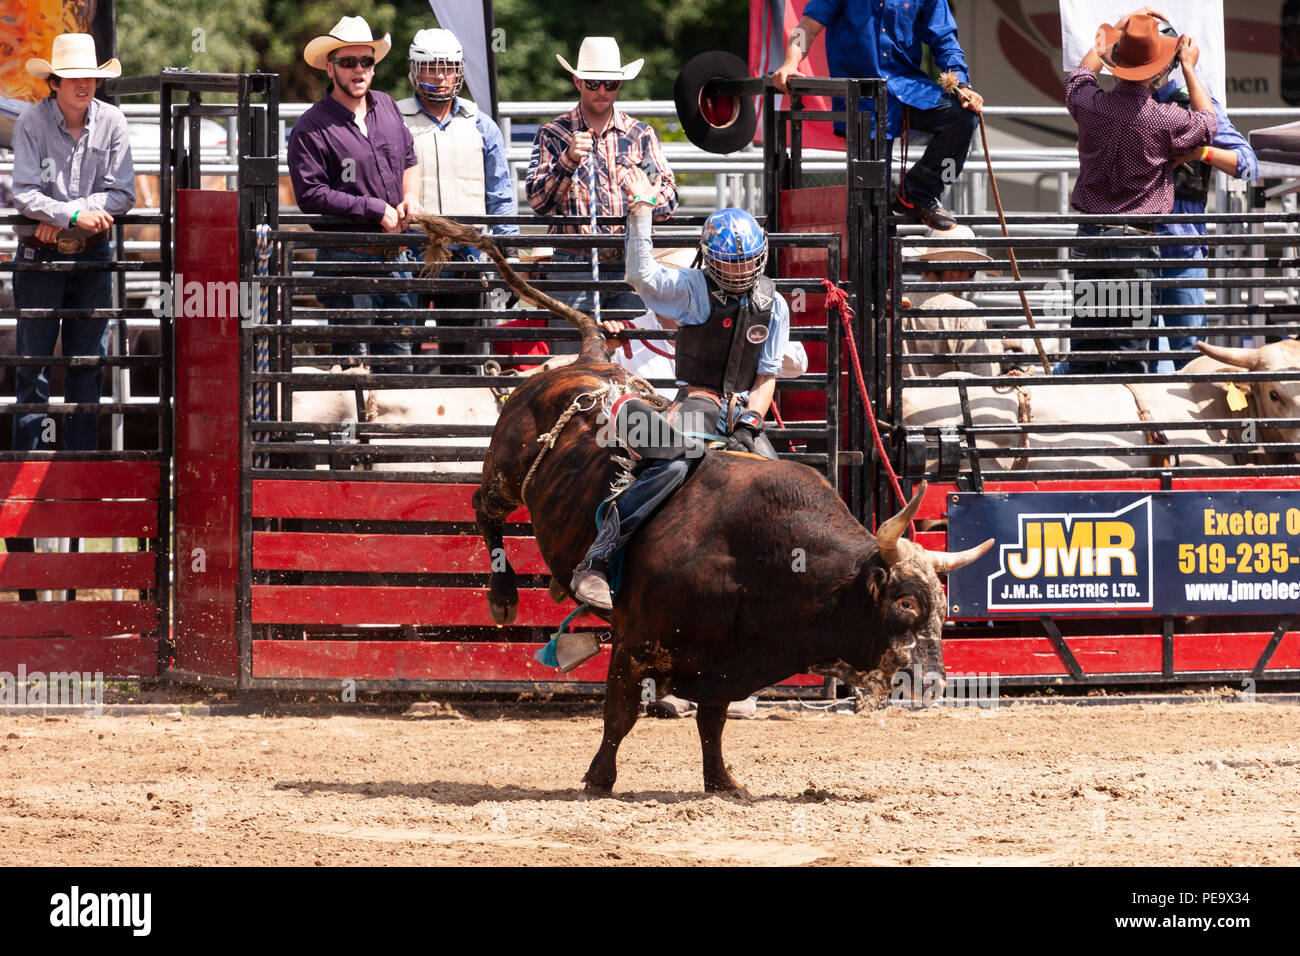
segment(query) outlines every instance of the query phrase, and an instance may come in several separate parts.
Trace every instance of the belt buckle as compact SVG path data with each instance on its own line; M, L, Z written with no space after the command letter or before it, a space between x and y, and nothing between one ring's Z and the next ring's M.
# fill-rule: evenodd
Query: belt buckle
M56 251L61 254L75 254L83 252L85 248L85 239L79 238L59 238L56 243Z

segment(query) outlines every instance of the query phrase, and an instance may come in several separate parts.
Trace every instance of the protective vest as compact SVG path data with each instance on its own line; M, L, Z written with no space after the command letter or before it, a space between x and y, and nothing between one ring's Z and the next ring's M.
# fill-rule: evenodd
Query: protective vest
M414 149L421 177L421 202L427 213L443 215L481 215L486 214L484 156L484 143L476 124L477 107L472 103L460 98L444 131L420 108L414 97L399 101L397 105L414 140Z
M676 337L676 366L678 379L693 385L711 388L726 394L750 389L756 377L759 356L767 336L775 301L775 285L769 277L761 276L747 297L736 296L719 289L706 274L711 309L708 319L699 325L680 325Z
M1197 161L1179 164L1174 171L1174 183L1175 199L1199 203L1201 206L1207 205L1212 168L1208 163ZM1173 94L1170 100L1190 110L1190 98L1188 94L1180 90Z

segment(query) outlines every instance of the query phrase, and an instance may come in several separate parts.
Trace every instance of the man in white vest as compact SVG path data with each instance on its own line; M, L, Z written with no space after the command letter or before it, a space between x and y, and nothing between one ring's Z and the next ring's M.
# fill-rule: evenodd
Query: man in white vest
M410 80L415 96L398 101L398 108L414 139L421 186L421 201L427 213L446 216L516 215L516 200L502 135L496 124L472 102L458 96L464 81L464 59L461 44L449 29L426 29L417 32L409 48ZM442 310L481 308L481 295L471 292L421 296L421 303ZM478 354L482 349L465 342L441 342L440 355ZM474 319L437 317L438 324L449 327L474 326ZM519 234L516 224L495 224L490 229L495 236ZM473 249L463 248L456 250L457 259L468 262L478 256ZM442 365L442 372L468 373L475 370L470 366ZM443 276L456 277L457 273L446 271Z

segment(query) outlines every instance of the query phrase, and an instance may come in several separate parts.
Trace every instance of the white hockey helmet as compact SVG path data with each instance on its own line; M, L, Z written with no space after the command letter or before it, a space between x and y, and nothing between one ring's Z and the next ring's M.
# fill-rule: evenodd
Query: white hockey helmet
M463 50L459 41L451 31L438 28L420 30L415 35L409 49L409 78L417 97L428 102L448 102L460 92L464 79L464 63ZM435 84L428 82L428 78L421 79L421 70L442 67L438 72L454 72L454 78L447 84Z

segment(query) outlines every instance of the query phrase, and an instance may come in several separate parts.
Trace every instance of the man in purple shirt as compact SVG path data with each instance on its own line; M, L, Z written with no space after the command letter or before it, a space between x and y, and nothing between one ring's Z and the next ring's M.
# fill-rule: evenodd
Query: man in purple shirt
M1200 50L1191 36L1165 37L1147 7L1099 30L1099 42L1108 59L1092 49L1067 79L1066 106L1078 125L1079 176L1071 198L1072 206L1081 213L1104 215L1168 214L1174 206L1174 167L1184 158L1211 144L1218 122L1208 93L1194 73ZM1082 267L1074 270L1074 311L1071 323L1074 328L1147 328L1155 325L1150 281L1156 270L1145 268L1120 270ZM1101 259L1158 259L1158 250L1149 244L1072 248L1071 258L1077 261ZM1142 361L1111 359L1092 361L1073 360L1056 366L1059 374L1144 373ZM1152 93L1162 87L1177 58L1181 60L1190 99L1190 109L1157 101ZM1147 339L1109 337L1073 340L1073 352L1117 352L1150 347ZM1078 226L1078 237L1127 237L1152 235L1156 226L1088 223ZM1097 78L1104 62L1118 78L1114 90L1104 92Z
M419 201L420 182L413 141L391 96L370 89L376 62L383 59L391 47L389 34L376 41L361 17L343 17L328 35L316 36L304 49L304 60L314 68L326 70L331 82L324 99L312 106L295 124L288 144L287 161L299 208L306 212L378 224L384 233L403 233L414 217L424 214ZM368 246L320 248L317 261L392 262L398 267L390 273L361 273L371 278L387 275L400 279L411 279L411 271L398 265L414 261L409 249L398 246ZM326 308L416 309L414 293L374 293L317 295ZM331 352L336 355L368 352L372 355L411 355L410 342L380 342L368 344L334 343ZM344 322L331 319L330 324L417 325L417 318L388 316ZM402 373L411 371L408 365L384 363L375 371ZM353 231L358 227L325 225L316 228L321 231ZM321 270L317 275L339 277L345 273Z

